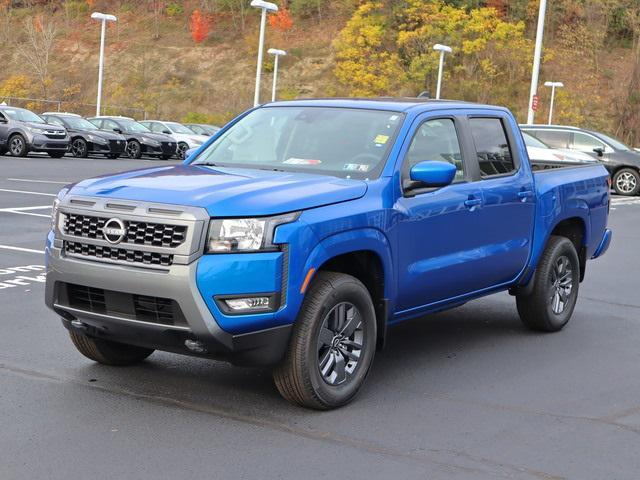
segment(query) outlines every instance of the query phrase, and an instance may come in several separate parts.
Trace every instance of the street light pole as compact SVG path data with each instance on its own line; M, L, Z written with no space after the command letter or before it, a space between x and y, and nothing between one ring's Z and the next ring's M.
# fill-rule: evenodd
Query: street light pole
M104 57L104 53L106 29L106 21L117 21L117 18L113 15L105 14L98 12L94 12L91 16L92 19L101 21L101 38L100 42L99 65L98 86L96 106L96 116L100 116L101 107L102 87L103 79Z
M272 88L272 102L276 100L277 79L278 71L278 66L279 56L286 56L286 51L272 48L270 48L267 53L275 56L274 63L274 70Z
M547 0L540 0L540 4L537 29L536 39L534 53L534 57L532 74L529 99L528 110L527 124L533 124L534 120L535 112L533 108L533 100L537 93L537 87L539 79L539 74L543 40L546 11L546 6Z
M254 107L257 107L259 104L261 73L263 58L264 40L267 12L277 12L279 8L275 4L261 0L252 0L250 6L261 9L261 18L259 38L259 43L257 63L254 99Z
M441 93L441 89L443 73L444 65L444 57L446 53L452 54L452 48L448 46L440 44L435 44L433 49L440 52L439 63L438 77L437 82L436 95L436 99L440 99Z
M553 111L554 107L555 95L555 89L564 87L564 84L561 82L554 82L548 81L543 84L547 87L551 87L552 89L550 107L549 115L548 120L548 124L551 125L552 123Z

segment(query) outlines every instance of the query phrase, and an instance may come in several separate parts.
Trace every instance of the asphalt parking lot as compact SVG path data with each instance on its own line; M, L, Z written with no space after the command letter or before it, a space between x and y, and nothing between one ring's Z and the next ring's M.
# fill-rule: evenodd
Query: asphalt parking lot
M640 306L638 274L640 270L640 199L614 198L610 221L615 240L604 258L590 263L573 319L567 328L558 334L535 334L522 328L512 299L506 293L475 301L451 311L402 324L392 330L387 348L378 354L366 387L354 403L335 412L313 412L290 406L278 395L267 370L233 368L227 364L157 352L139 367L117 368L94 364L76 352L55 314L44 307L43 245L54 195L64 184L90 176L166 163L148 160L61 159L0 157L0 479L226 478L474 479L497 478L538 479L637 479L640 468Z

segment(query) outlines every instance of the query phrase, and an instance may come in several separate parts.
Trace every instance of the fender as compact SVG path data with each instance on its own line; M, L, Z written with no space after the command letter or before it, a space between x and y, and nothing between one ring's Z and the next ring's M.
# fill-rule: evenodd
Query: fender
M379 230L372 228L361 228L338 233L325 238L316 245L307 258L304 269L307 273L312 267L317 271L326 262L337 256L358 251L368 250L377 254L382 264L384 275L384 298L395 298L395 274L393 268L390 243L385 235Z

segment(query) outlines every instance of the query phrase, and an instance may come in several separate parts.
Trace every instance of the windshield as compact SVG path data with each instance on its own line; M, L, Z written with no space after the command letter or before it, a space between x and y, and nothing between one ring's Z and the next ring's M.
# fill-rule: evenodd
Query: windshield
M96 126L84 118L78 117L65 116L62 119L65 124L70 128L88 130L97 130Z
M550 147L532 135L525 132L522 132L525 142L526 146L531 147L535 147L540 148L549 149Z
M266 107L251 112L231 127L197 157L193 164L211 164L219 166L305 172L332 175L345 178L376 178L384 166L385 160L403 118L402 114L396 112L326 107Z
M174 122L165 122L165 123L173 132L173 133L194 135L193 131L186 127L178 123Z
M28 110L16 108L17 109L12 109L6 108L1 111L10 118L14 120L25 122L42 123L46 123L43 119L34 113Z
M597 135L603 140L608 143L612 147L617 150L625 151L629 151L632 149L620 141L614 138L604 134L598 133Z
M122 126L124 131L131 132L151 132L148 128L141 124L135 121L126 119L117 119L117 122Z

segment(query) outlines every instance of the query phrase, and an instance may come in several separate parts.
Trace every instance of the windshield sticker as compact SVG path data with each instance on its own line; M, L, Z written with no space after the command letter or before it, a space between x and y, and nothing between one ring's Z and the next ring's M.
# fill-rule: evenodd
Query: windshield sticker
M379 146L386 144L389 139L389 137L388 135L380 134L376 136L374 140L374 143Z
M371 166L367 164L346 164L343 166L343 170L348 171L367 172L370 170Z
M291 157L283 162L284 164L293 165L318 165L322 163L322 161L321 160L313 159L309 159L297 158Z

